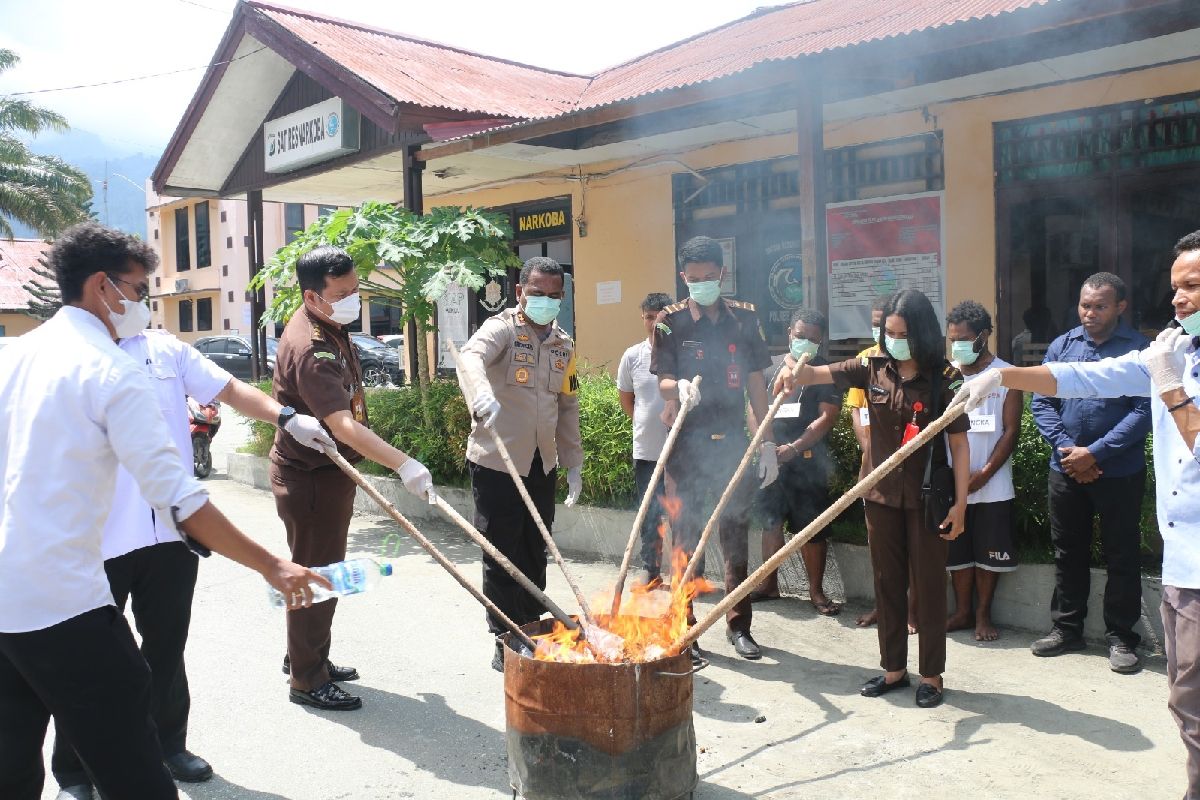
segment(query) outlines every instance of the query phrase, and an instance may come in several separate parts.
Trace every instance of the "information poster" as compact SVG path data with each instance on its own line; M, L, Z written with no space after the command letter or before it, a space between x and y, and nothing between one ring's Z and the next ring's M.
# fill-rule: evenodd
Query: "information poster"
M456 347L460 348L464 346L469 337L468 330L468 288L452 282L437 303L438 340L439 344L438 369L455 369L454 359L449 349L449 343L453 342Z
M935 192L827 205L830 339L870 338L870 309L876 297L909 288L918 289L928 296L940 320L944 319L945 266L943 261L942 192Z

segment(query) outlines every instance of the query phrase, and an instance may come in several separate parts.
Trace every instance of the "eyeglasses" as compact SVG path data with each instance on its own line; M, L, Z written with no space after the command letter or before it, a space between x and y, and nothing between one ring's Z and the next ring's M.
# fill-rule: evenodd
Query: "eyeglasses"
M135 290L139 301L144 301L148 299L149 295L149 287L148 283L142 284L138 284L122 279L121 277L109 274L108 276L110 280L127 285Z

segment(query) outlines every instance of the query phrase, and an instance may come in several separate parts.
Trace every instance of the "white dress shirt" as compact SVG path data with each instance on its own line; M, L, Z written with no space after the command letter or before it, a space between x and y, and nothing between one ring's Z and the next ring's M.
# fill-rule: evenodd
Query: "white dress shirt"
M193 347L165 331L147 330L133 337L120 340L119 347L133 358L140 369L149 376L157 397L157 404L169 428L172 440L181 455L184 468L190 471L193 467L193 450L189 430L190 418L185 397L190 395L202 404L210 403L233 378L229 373L201 354ZM149 503L143 498L136 482L127 469L122 466L118 468L112 508L103 532L102 555L107 560L156 543L177 542L181 539L170 521L153 512Z
M44 629L113 602L101 552L102 531L111 506L118 463L129 468L143 495L162 517L170 518L173 506L184 520L207 502L207 493L182 462L163 419L149 379L133 360L120 350L101 321L85 309L65 306L44 324L0 351L0 632L17 633Z
M660 419L664 404L659 388L658 377L650 373L651 347L649 340L644 340L626 349L618 367L617 382L619 391L634 393L633 436L633 456L635 460L658 461L670 429Z
M1047 363L1057 382L1056 396L1066 398L1151 397L1157 518L1164 545L1162 572L1163 585L1200 590L1200 439L1194 451L1188 447L1154 387L1137 351L1125 355L1093 362ZM1183 390L1196 404L1200 394L1200 356L1194 339L1187 347L1187 365L1183 377Z

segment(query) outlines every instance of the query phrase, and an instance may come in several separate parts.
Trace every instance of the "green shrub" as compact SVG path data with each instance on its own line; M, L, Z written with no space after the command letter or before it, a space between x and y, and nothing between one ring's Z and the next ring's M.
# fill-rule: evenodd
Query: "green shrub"
M585 366L579 373L579 399L581 434L584 456L582 502L597 505L631 507L641 498L635 498L635 486L632 458L632 424L620 405L618 392L614 378L604 369Z

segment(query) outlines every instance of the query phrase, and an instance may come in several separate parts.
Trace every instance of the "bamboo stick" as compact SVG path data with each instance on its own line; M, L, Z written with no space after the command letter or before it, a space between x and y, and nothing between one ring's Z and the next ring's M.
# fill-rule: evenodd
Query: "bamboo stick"
M860 499L883 478L902 464L907 458L920 449L966 411L965 398L960 401L957 397L941 416L856 484L851 490L836 501L822 514L794 537L717 604L709 614L692 627L673 644L668 652L679 653L688 647L735 605L743 599L771 572L777 569L783 562L822 530L847 508Z
M642 526L654 495L654 490L662 476L669 455L679 434L684 420L691 409L690 405L680 409L673 422L651 477L646 491L642 499L631 530L614 587L611 611L611 617L619 614L620 602L633 552L639 537ZM692 381L692 385L698 388L701 384L702 377L698 375Z

